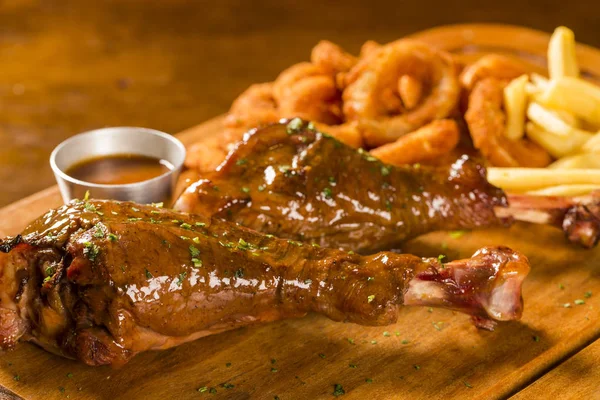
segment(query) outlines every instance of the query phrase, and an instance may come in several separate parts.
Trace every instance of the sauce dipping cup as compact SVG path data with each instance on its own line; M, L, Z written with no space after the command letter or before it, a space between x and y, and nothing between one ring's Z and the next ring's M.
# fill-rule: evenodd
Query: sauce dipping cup
M50 164L57 182L64 202L67 203L74 199L82 199L89 190L90 198L129 201L140 203L154 203L163 202L170 207L177 181L182 169L186 153L185 147L179 140L172 136L156 130L136 127L112 127L94 130L82 133L65 140L54 149L50 157ZM152 157L166 161L171 164L174 168L158 176L148 180L125 184L97 184L76 179L68 175L65 171L79 162L93 158L118 155L132 154Z

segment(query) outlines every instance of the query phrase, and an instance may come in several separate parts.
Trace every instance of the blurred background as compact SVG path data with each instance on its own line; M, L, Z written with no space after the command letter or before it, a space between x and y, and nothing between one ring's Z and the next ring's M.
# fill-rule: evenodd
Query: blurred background
M51 150L64 139L82 131L112 125L144 126L175 133L227 111L233 99L251 83L273 80L281 70L294 63L308 59L312 47L321 39L330 39L356 54L363 42L369 39L387 42L417 31L440 25L473 22L490 22L522 25L550 32L557 26L565 25L573 29L579 42L600 47L600 0L549 1L539 0L483 0L343 1L237 1L133 0L105 1L11 0L0 2L0 48L2 64L0 78L0 207L55 183L47 161Z

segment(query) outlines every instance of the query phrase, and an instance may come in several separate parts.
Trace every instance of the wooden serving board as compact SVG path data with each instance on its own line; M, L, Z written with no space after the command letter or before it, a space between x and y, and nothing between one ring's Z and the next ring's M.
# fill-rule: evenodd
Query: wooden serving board
M167 351L142 354L121 369L93 368L54 356L28 343L0 357L0 382L6 389L27 399L195 399L207 398L248 399L306 399L333 398L334 385L340 384L345 392L344 398L399 399L466 398L483 399L506 398L518 392L600 337L600 249L584 251L566 244L561 232L552 228L517 225L510 229L479 231L454 239L445 233L434 233L408 244L403 250L425 256L445 254L451 259L467 257L481 246L503 244L522 251L530 258L533 268L524 286L525 309L522 321L499 324L494 332L476 330L465 315L443 310L407 307L400 312L398 323L394 326L373 328L333 322L317 315L242 329L208 337ZM523 28L492 25L462 25L433 29L414 36L470 59L491 51L513 54L542 68L548 39L547 34ZM57 188L51 188L0 210L0 235L16 234L32 219L61 203ZM217 118L177 135L187 144L217 135L221 131L222 119ZM600 51L580 45L576 51L584 71L589 75L600 76ZM584 379L578 385L597 386L597 381ZM200 387L214 388L216 393L198 391ZM547 385L552 378L542 378L539 385ZM593 359L598 360L598 346L596 342ZM559 371L570 372L567 362ZM585 304L574 304L577 299L585 300Z

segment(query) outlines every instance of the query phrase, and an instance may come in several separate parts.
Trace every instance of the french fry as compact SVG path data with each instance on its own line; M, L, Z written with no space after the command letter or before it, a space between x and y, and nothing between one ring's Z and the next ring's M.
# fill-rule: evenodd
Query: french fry
M559 27L555 29L548 46L548 65L549 75L551 79L556 79L564 77L579 77L579 69L576 58L575 49L575 42L574 33L569 29L565 27Z
M512 140L519 140L524 134L525 114L527 106L527 100L526 85L529 79L527 75L521 75L521 76L511 81L504 89L504 105L506 116L505 136Z
M585 152L592 153L600 153L600 132L598 132L583 145L581 150ZM600 154L594 156L600 159Z
M582 184L591 185L600 185L600 170L594 169L566 169L526 168L493 168L488 168L487 178L489 182L508 191L523 192L535 190L554 186Z
M559 109L567 111L587 121L594 126L600 127L600 87L586 81L580 79L568 77L564 77L551 81L548 87L541 95L536 98L542 105L554 109Z
M579 184L575 185L562 185L547 187L547 188L529 191L526 192L527 194L545 196L578 196L587 194L593 191L600 190L600 185L588 184Z
M555 158L559 158L578 152L585 143L593 137L593 135L580 130L574 129L572 131L569 135L564 135L560 136L553 133L549 132L542 128L531 122L528 122L525 129L528 137L535 142L544 148Z
M527 117L532 121L547 131L560 136L566 136L574 134L573 132L577 130L577 128L568 123L571 122L577 126L576 118L572 114L560 110L556 111L548 109L535 102L529 104L527 111Z
M547 168L554 169L600 169L600 155L596 154L588 153L583 154L578 154L562 158L549 165Z

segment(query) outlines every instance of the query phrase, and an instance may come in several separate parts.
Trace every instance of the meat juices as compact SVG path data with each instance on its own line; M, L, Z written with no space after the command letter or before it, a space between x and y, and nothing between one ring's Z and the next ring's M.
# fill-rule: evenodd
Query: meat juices
M140 351L164 349L211 334L257 323L302 316L309 312L317 312L335 320L367 325L386 325L395 323L400 305L417 305L442 307L469 313L480 327L492 328L494 322L518 319L522 312L521 285L529 270L529 263L523 255L503 247L481 249L472 258L443 264L438 260L386 252L367 256L275 238L216 218L210 219L132 203L107 201L76 201L39 217L19 236L0 241L0 342L3 349L13 348L19 340L29 340L56 354L80 360L90 365L123 364Z

